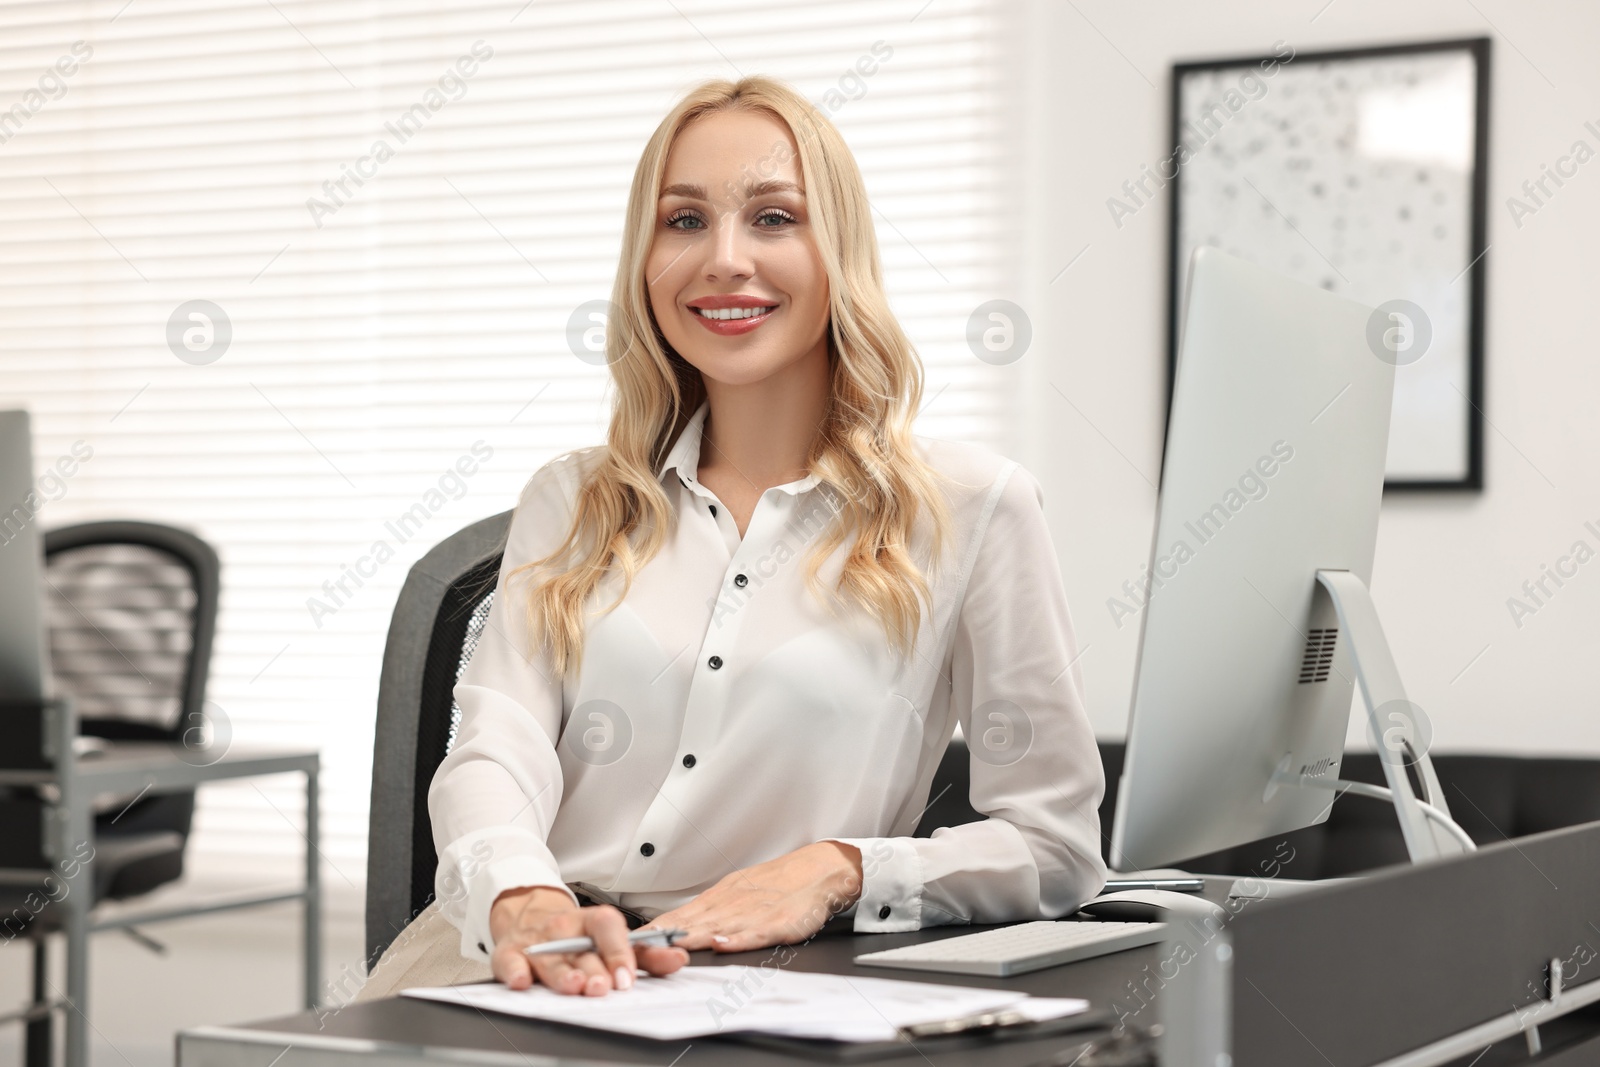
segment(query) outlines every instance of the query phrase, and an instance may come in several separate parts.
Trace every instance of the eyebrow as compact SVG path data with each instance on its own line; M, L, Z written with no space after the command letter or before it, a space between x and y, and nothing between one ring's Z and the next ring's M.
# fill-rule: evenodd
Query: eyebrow
M745 187L745 194L748 199L776 192L793 192L804 196L803 191L797 183L781 179L768 179ZM693 183L676 183L662 188L661 197L676 195L702 201L710 201L704 186Z

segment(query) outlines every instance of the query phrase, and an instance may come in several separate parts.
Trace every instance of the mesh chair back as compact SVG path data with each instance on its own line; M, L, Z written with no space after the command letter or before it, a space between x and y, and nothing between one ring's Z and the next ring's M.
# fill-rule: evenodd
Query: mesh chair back
M487 590L472 608L467 624L452 685L459 681L478 643L494 601L494 582L497 576L500 560L496 557L493 569L486 575L488 582ZM461 714L459 706L452 695L451 700L450 721L445 749L446 754L453 745L459 726ZM469 575L468 580L463 582L463 591L469 598L478 576Z
M214 548L193 534L170 526L136 521L104 521L61 527L44 532L46 642L49 666L59 688L76 702L80 733L115 740L181 740L185 730L201 724L219 599L220 563ZM100 828L108 834L168 830L187 836L193 811L193 791L146 797L127 807L134 795L100 797L93 806L97 814L118 811L117 825Z
M218 604L220 565L215 550L195 535L176 528L144 522L112 521L73 525L48 531L44 534L46 623L50 667L59 684L77 703L82 733L105 737L176 740L201 715Z
M392 616L383 659L375 736L369 834L366 922L366 965L369 971L391 942L431 901L437 862L426 798L431 779L454 739L460 716L452 691L479 639L490 607L512 513L508 510L465 528L434 547L409 571Z

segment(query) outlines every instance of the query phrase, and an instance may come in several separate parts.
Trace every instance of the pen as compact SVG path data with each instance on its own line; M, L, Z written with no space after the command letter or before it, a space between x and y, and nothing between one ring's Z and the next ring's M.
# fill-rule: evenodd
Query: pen
M1163 890L1179 892L1199 893L1204 891L1205 883L1203 878L1159 878L1151 879L1126 878L1122 879L1108 879L1103 891L1107 893L1119 891L1140 890Z
M551 953L571 953L593 951L596 946L592 938L584 936L556 940L524 947L523 952L529 955ZM644 945L665 947L686 936L687 931L676 928L642 929L629 932L628 942L635 947Z

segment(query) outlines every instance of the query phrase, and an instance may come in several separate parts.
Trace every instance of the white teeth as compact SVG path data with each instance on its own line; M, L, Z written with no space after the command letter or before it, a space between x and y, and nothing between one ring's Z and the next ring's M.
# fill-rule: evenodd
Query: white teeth
M775 309L775 306L756 308L695 309L702 317L724 321L748 318Z

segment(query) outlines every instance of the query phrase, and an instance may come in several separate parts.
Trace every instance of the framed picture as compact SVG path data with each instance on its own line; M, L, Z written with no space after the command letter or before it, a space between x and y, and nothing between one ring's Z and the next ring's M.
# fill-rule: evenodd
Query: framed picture
M1482 489L1483 310L1485 277L1489 39L1469 39L1309 53L1279 43L1271 55L1174 65L1172 88L1172 154L1129 193L1171 182L1168 403L1176 360L1187 262L1195 246L1211 245L1286 275L1366 303L1377 310L1370 337L1381 338L1382 356L1396 365L1394 404L1387 458L1386 489Z

